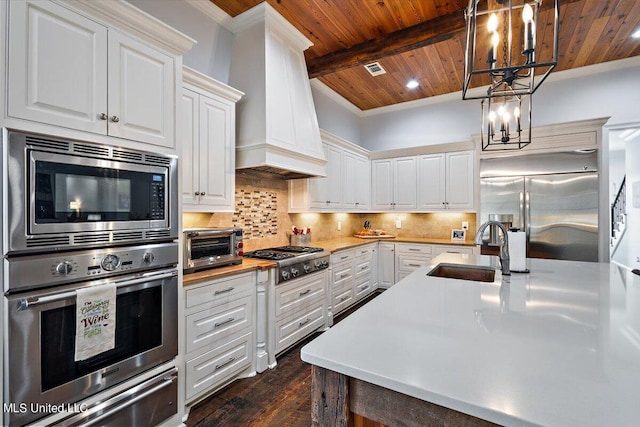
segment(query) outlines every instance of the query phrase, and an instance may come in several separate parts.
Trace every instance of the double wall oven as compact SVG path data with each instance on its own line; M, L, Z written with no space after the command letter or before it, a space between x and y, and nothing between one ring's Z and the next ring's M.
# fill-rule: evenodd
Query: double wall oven
M4 424L10 425L47 424L55 412L55 425L147 425L159 423L177 412L177 374L171 362L177 355L178 235L176 158L172 156L4 130L3 142L3 256ZM115 330L112 348L82 360L75 356L79 307L76 303L79 293L87 289L101 289L107 286L115 288Z

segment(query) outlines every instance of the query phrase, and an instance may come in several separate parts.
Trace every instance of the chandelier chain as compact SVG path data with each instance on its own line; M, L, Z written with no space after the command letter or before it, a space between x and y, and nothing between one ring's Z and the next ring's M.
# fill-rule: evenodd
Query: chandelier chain
M502 67L504 68L508 67L507 59L508 39L507 11L505 9L503 12L503 23L504 21L503 30L503 56Z

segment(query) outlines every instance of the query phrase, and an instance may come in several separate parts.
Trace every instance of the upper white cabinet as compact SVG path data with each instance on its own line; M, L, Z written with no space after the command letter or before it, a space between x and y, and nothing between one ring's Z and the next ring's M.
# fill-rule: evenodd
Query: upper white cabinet
M324 209L336 210L342 207L343 191L342 184L343 162L343 151L338 147L325 143L323 146L327 163L326 168L327 176L320 178L312 178L308 179L309 196L309 206L313 209L326 210Z
M371 162L372 174L372 210L390 210L411 211L416 209L417 204L416 200L417 194L417 161L415 156L374 160Z
M428 211L449 209L454 210L468 210L474 208L474 151L461 151L456 152L422 155L418 156L418 210Z
M172 148L175 142L175 96L177 88L176 58L112 28L57 3L27 0L9 2L7 113L8 117L98 134L117 137ZM118 6L124 16L131 15L140 20L138 25L152 33L142 20L142 14L132 6L125 5L85 3L71 2L72 6L95 8L108 19L109 11L101 10Z
M243 94L232 88L184 66L183 74L184 86L179 105L179 137L180 166L182 181L183 210L190 212L208 212L233 211L235 207L234 199L235 183L235 104Z
M367 156L367 151L355 145L341 139L325 131L321 131L323 142L324 153L327 160L326 169L326 177L291 180L289 182L289 212L319 211L330 212L355 212L368 210L370 203L371 186L370 177L370 162Z

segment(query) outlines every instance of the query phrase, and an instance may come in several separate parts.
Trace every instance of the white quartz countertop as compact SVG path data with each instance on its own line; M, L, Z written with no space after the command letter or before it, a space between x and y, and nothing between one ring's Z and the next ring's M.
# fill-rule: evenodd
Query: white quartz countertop
M508 426L640 426L640 277L613 264L528 259L529 274L497 275L495 282L485 283L426 276L431 267L419 269L302 348L301 357L306 362L484 419ZM443 254L433 260L432 267L442 262L467 264L496 265L494 257Z

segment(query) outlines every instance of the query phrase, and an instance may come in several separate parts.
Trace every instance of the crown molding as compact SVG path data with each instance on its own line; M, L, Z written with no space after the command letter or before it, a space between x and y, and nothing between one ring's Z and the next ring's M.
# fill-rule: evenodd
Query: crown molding
M90 0L54 0L54 2L80 13L85 14L107 26L121 30L139 39L158 47L173 55L180 56L191 49L198 42L190 37L178 31L156 18L123 0L100 1Z
M368 157L370 152L365 148L340 137L327 131L323 129L320 129L320 135L322 141L328 143L344 148L361 155Z
M244 93L236 89L191 68L183 65L183 82L185 83L218 95L230 101L235 102L239 101L244 94Z

